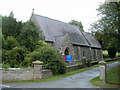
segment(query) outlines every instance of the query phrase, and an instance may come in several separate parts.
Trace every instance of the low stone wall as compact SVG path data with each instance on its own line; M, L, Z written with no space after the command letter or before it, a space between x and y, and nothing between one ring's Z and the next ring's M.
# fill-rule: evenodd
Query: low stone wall
M67 66L67 72L70 72L84 67L84 66L80 64L75 64L77 65L73 65Z
M35 64L33 68L10 68L6 69L4 68L0 68L0 72L2 73L2 81L15 81L30 80L38 80L51 76L53 76L52 72L50 71L52 70L42 70L42 65L36 64ZM75 65L73 65L67 66L67 72L73 71L78 69L83 68L83 65L77 64Z
M53 75L51 71L52 70L42 70L42 78L44 78L48 77L53 76Z
M17 81L28 80L32 80L33 78L33 68L11 68L7 69L0 69L1 72L2 70L2 81Z
M30 80L35 80L42 79L47 77L52 76L52 74L51 70L42 70L42 73L39 73L39 70L38 73L37 73L35 73L33 68L12 68L6 69L0 68L0 72L2 73L2 79L0 80L5 81L15 81ZM37 74L37 75L36 79L34 76L36 76L36 74Z

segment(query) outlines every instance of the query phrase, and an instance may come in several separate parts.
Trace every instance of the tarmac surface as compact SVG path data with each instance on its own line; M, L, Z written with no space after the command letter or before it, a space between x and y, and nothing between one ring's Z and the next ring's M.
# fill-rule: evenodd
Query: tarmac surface
M67 77L57 80L47 82L43 82L29 83L3 83L0 87L5 88L100 88L100 87L92 85L90 82L90 80L98 76L99 76L99 69L98 67L96 68L92 68L89 70L76 74L72 75L68 77ZM120 62L114 62L116 63L108 64L107 67L109 69L115 66L120 65Z

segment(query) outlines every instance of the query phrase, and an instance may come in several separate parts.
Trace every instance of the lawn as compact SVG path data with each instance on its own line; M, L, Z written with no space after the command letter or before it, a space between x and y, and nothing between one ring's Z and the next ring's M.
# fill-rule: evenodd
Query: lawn
M118 66L113 68L108 71L107 71L106 75L107 75L106 79L106 83L101 83L100 81L100 77L99 76L91 80L91 82L93 85L100 86L98 85L102 86L101 85L109 87L120 87L120 76L119 78L120 74L120 65Z
M120 65L118 66L113 68L108 71L107 70L107 75L106 79L107 83L120 84L120 76L119 78L120 74Z

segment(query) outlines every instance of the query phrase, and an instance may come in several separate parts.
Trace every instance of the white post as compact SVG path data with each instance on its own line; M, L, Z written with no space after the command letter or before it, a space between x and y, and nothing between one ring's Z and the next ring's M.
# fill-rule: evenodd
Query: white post
M104 61L100 61L99 63L100 75L100 79L104 84L106 81L106 62Z

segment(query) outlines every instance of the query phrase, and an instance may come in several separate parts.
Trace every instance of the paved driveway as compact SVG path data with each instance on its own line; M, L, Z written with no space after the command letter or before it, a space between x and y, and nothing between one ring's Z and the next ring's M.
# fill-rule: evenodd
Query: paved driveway
M99 76L99 69L97 68L92 68L92 69L76 74L65 78L59 79L61 80L56 80L48 82L42 82L38 83L40 82L34 83L3 83L3 87L8 88L97 88L97 87L92 85L90 82L90 80L98 76ZM117 62L111 64L109 64L108 67L109 68L113 67L119 64L120 64L120 61L119 63Z

